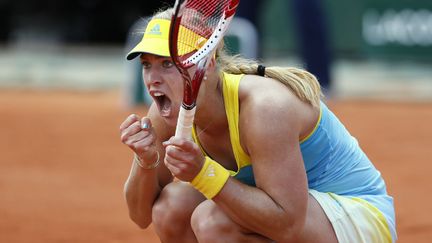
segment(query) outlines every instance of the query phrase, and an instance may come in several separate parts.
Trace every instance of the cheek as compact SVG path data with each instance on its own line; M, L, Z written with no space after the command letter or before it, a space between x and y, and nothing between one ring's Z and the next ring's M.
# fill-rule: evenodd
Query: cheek
M173 94L177 97L178 97L182 98L183 96L183 82L181 78L179 79L177 79L173 81L172 88Z
M149 85L150 83L150 81L149 76L145 70L142 70L141 75L142 73L142 81L143 81L145 85Z
M165 75L165 80L167 85L168 85L170 92L173 98L176 99L180 97L183 97L183 79L182 79L180 74L171 74L166 76Z

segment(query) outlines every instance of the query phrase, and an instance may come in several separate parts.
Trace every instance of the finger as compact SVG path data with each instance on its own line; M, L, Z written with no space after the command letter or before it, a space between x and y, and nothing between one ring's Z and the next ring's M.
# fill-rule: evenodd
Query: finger
M141 120L141 129L146 130L150 130L152 128L152 124L150 119L147 117L143 117Z
M138 132L140 133L136 133L127 137L127 139L126 144L131 145L141 142L146 138L148 134L147 134L143 132Z
M132 114L128 116L125 120L120 126L120 130L124 130L125 129L135 122L139 120L139 118L136 114Z
M134 151L138 153L146 152L150 149L149 148L154 146L154 139L151 134L146 134L143 132L141 132L137 134L130 137L126 144L130 146Z
M175 176L179 174L180 174L181 170L178 168L168 163L165 163L166 168L170 171L173 176Z
M162 143L165 148L166 148L171 145L177 147L186 152L191 152L197 149L199 149L198 146L194 142L187 139L179 138L175 137L171 137L169 140Z
M140 121L138 120L136 121L123 130L122 131L121 136L121 140L123 143L127 143L128 142L130 137L140 132L141 130L141 128Z
M195 165L196 163L193 161L196 159L197 155L196 153L184 151L180 148L173 145L169 145L171 146L166 147L165 152L166 150L166 157L168 158L172 158L173 160L173 162L177 162L182 163L186 165L187 164L191 165L191 164Z
M165 148L165 152L167 156L172 157L178 159L179 157L179 153L182 153L181 149L173 145L170 145Z
M166 167L170 170L172 174L177 175L181 173L187 168L187 165L185 164L181 161L175 159L171 157L165 157L164 159L164 163Z

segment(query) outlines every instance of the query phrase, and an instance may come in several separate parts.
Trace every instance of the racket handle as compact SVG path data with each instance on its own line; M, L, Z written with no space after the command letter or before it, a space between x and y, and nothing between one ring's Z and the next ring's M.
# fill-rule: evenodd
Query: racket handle
M175 137L178 137L186 139L192 140L192 129L194 117L196 109L196 107L190 110L185 109L182 105L180 109L177 123Z

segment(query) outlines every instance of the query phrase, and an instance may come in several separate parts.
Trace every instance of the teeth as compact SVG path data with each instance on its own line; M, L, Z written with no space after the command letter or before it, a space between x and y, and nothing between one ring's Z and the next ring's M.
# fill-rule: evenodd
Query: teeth
M153 96L157 97L164 96L164 94L160 92L155 92L154 91Z

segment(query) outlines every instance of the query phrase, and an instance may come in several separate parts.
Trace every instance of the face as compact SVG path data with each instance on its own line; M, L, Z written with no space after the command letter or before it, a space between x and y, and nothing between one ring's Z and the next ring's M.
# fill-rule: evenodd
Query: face
M158 108L160 114L166 121L168 123L174 126L176 125L179 109L182 101L183 93L183 82L180 73L176 68L170 57L162 57L150 54L142 54L140 57L143 69L143 80L150 94Z

